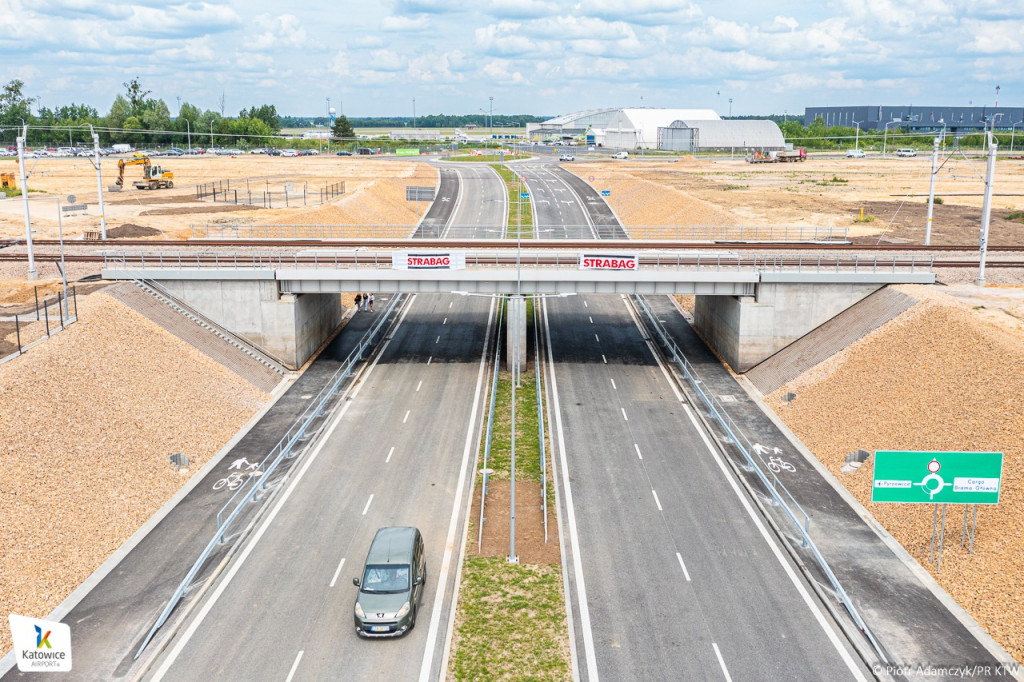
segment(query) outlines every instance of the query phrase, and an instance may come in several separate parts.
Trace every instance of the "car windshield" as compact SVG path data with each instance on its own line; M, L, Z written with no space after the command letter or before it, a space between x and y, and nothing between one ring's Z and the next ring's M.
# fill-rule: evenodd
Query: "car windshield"
M409 590L409 565L368 565L365 570L361 585L362 591L370 593L395 593Z

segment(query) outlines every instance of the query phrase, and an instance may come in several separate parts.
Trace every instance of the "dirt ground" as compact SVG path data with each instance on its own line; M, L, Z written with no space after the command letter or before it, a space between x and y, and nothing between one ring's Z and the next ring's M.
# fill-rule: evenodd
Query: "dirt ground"
M692 225L816 226L849 228L853 241L867 243L923 243L931 163L930 156L910 158L886 159L811 159L802 163L749 164L740 159L686 157L675 161L628 161L565 164L569 169L599 190L610 190L609 203L623 222L631 226ZM932 244L977 244L984 187L985 159L951 159L936 175L936 194L944 203L934 206ZM996 163L990 244L1019 244L1024 236L1024 222L1004 220L1011 211L1024 209L1024 162L1005 159ZM862 209L872 222L856 222Z

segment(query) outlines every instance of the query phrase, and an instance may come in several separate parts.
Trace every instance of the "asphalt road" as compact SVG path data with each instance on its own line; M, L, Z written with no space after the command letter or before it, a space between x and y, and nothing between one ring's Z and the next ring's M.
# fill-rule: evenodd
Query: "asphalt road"
M417 679L424 670L437 680L443 655L470 482L472 458L479 435L483 348L491 299L418 295L411 303L408 314L322 442L300 466L280 501L241 550L192 620L153 667L152 679L284 680L361 679ZM352 610L357 589L352 585L378 526L411 525L421 528L426 544L428 579L415 628L405 637L391 641L362 641L354 633Z
M508 195L501 179L489 165L465 163L444 168L447 172L453 174L458 178L459 190L449 224L443 233L444 238L457 239L499 239L505 234L508 205Z
M587 211L576 192L565 180L563 176L555 171L556 166L548 162L528 162L515 165L514 170L523 178L530 193L534 216L534 228L539 239L593 239L598 236Z
M578 547L565 550L571 561L573 611L582 680L754 679L838 680L870 677L785 556L708 443L650 352L620 296L579 296L547 302L558 416L553 434L565 453L555 452L570 490L562 489L563 514L564 542L578 538Z

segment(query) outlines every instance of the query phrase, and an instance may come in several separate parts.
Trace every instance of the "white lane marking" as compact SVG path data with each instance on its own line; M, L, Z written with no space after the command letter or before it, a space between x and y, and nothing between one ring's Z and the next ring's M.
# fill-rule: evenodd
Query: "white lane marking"
M602 354L602 357L604 364L607 364L607 360L604 354Z
M439 343L440 337L438 334L436 341L435 342L435 343Z
M428 357L427 365L431 364L432 358L432 356Z
M624 408L620 408L625 421L628 421L628 417L627 416Z
M597 334L595 332L594 337L595 335L595 339L599 344L600 342L600 340Z
M588 302L586 300L582 301L584 302L585 307L589 308Z
M429 682L439 628L442 606L445 596L445 587L451 567L453 554L456 550L456 534L459 517L459 503L462 497L470 464L470 454L476 450L480 435L474 428L481 399L481 394L488 357L489 332L485 337L479 366L477 382L465 443L459 478L454 499L441 570L438 576L438 584L432 609L425 650L419 677L420 682ZM458 585L456 585L452 599L453 605L452 610L454 619L454 605L458 599ZM492 300L488 318L488 330L493 317L494 304ZM465 546L464 537L461 546ZM442 669L441 674L446 674Z
M333 422L296 474L294 478L243 550L234 561L219 585L215 588L186 630L179 636L176 644L155 674L153 680L158 682L164 678L178 657L230 584L288 500L306 473L318 457L365 384L365 382L356 386L352 394L353 401L347 401L338 413ZM382 345L381 350L366 371L367 379L392 341L388 340ZM399 325L403 322L415 299L415 294L399 318Z
M449 305L449 309L451 309L453 305L453 300Z
M639 447L638 444L634 444L635 449L639 459L642 460L642 455Z
M593 324L593 321L592 316L588 316L588 318L591 324Z
M333 588L342 570L346 560L343 556L335 572L329 585L329 587Z
M447 319L447 317L445 317L442 323L443 326L446 325Z
M390 460L395 450L395 448L393 445L390 449L385 461L385 463L389 463Z
M375 495L371 494L368 499L366 504L363 510L362 515L366 515L367 512L372 502L372 500L374 496Z
M663 511L663 509L655 489L652 489L652 494L656 503L657 507L659 511Z
M686 568L681 554L677 551L676 555L682 570L687 581L691 581L690 576Z
M716 656L725 678L726 682L731 682L731 677L728 671L723 658L717 644L713 642L712 644Z
M582 565L577 526L568 469L565 443L555 375L552 344L548 343L548 364L551 368L550 384L559 451L562 476L561 480L565 495L566 514L568 518L570 545L573 559L573 566L577 598L586 662L588 682L599 682L594 641ZM551 339L546 305L544 311L545 335Z
M410 415L411 411L412 410L408 410L405 415L402 421L403 424L406 423Z
M772 539L764 525L744 495L725 464L700 425L690 406L684 403L683 406L689 418L739 500L767 544L816 620L856 680L863 682L867 682L867 678L862 674L834 631L828 624L820 609L813 601L809 593L784 557L780 549Z
M613 390L617 390L616 383L615 385L614 379L610 379Z
M415 390L417 392L419 392L423 382L420 380L417 385L417 386Z
M293 679L304 652L303 650L300 650L297 655L292 665L285 682L291 682Z

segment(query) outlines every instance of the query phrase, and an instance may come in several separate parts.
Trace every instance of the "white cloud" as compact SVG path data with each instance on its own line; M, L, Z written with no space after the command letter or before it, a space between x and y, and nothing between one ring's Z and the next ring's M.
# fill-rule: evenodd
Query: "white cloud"
M497 81L504 85L526 84L527 80L521 73L513 69L509 61L500 59L489 60L483 67L482 71L485 76L492 81Z
M1024 21L1019 20L993 21L985 21L974 19L969 19L964 21L962 25L970 40L965 40L959 50L989 55L994 54L1019 54L1024 52Z
M414 17L386 16L381 23L381 30L385 31L400 32L419 32L424 31L429 28L429 20L425 17Z
M370 53L369 58L368 65L376 71L395 72L405 70L408 64L407 59L390 50L376 50Z
M257 16L252 20L259 32L252 40L248 41L248 48L262 50L283 47L301 47L308 44L308 35L299 18L292 14L273 16L263 14Z

